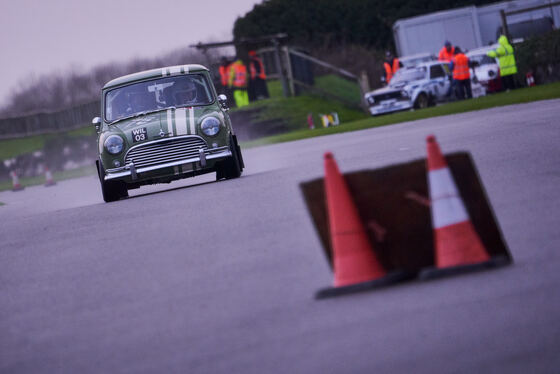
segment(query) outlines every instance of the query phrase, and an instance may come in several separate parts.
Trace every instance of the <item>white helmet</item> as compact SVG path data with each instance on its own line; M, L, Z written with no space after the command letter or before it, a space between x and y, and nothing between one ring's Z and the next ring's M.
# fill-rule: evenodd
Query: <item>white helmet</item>
M177 105L190 104L195 102L197 97L197 92L195 84L189 80L186 80L182 82L178 82L178 86L174 92L173 96L175 101L176 106Z

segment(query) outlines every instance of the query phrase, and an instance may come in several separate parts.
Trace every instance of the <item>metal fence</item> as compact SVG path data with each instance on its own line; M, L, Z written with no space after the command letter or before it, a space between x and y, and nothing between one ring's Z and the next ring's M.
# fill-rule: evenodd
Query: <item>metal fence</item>
M40 134L51 133L62 131L70 130L81 127L90 122L92 118L99 115L100 111L100 101L95 101L61 111L50 113L38 113L30 115L12 118L6 118L0 119L0 139L7 139Z
M351 107L360 108L366 108L363 101L364 93L369 90L367 76L359 77L347 71L312 56L303 51L287 46L275 46L258 50L258 54L263 60L267 74L267 80L280 80L284 96L296 96L306 91L340 101Z

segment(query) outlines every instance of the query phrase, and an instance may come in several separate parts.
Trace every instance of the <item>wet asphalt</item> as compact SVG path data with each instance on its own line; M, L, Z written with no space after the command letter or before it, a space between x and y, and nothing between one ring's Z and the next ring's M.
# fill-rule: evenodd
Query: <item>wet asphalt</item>
M560 232L560 166L560 100L551 100L410 122L403 124L244 150L246 169L242 179L214 182L212 176L135 190L128 199L105 205L95 176L60 182L54 188L32 187L20 192L0 192L0 283L0 373L475 373L551 373L560 365L560 291ZM342 172L376 168L425 157L425 136L435 134L444 152L470 151L515 263L510 267L428 282L413 282L372 292L319 301L313 299L314 292L332 284L332 276L299 189L299 183L323 176L322 153L332 150Z

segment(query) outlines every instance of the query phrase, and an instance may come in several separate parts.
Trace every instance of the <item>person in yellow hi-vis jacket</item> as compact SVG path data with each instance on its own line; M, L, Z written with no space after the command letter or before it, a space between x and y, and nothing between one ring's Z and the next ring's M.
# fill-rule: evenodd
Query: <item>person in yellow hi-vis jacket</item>
M515 60L513 47L510 44L506 36L505 35L501 35L498 40L499 46L494 50L487 52L488 57L498 58L499 65L501 78L505 89L509 90L515 88L515 84L514 77L517 72L516 62Z
M241 59L237 59L230 67L229 85L233 90L233 94L235 101L237 107L240 108L248 105L249 101L247 89L248 81L247 69L246 66Z

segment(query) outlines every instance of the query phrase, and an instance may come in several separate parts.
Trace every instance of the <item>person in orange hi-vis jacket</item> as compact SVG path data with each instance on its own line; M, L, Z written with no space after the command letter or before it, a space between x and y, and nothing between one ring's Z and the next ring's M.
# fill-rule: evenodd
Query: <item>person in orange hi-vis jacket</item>
M472 98L472 94L470 77L469 64L469 60L467 56L463 53L458 45L455 49L455 55L451 61L451 65L453 73L453 78L456 83L457 97L461 100L465 98L465 96L468 98Z
M233 90L233 94L235 101L237 107L240 108L249 105L249 101L247 89L248 84L248 80L247 67L239 57L238 59L231 64L230 70L229 85Z
M402 67L402 63L400 63L399 59L395 57L393 57L392 53L390 51L386 51L385 56L386 54L386 58L384 64L383 64L385 72L385 80L386 84L389 84L393 76L400 67Z

